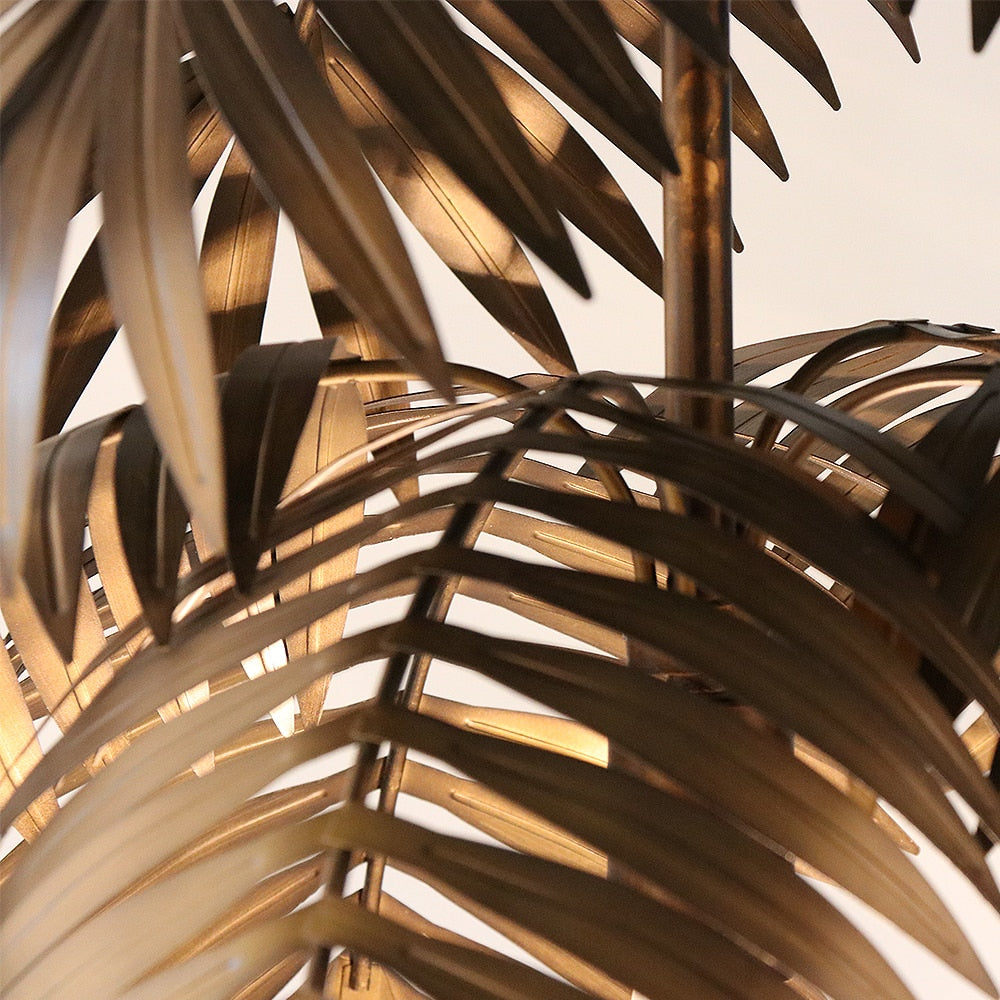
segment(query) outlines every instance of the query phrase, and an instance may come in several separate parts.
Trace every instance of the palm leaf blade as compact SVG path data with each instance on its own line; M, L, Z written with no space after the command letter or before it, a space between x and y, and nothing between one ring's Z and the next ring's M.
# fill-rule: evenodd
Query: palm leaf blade
M179 52L167 9L134 7L120 13L119 39L106 70L107 103L103 112L99 159L106 217L101 237L109 290L116 316L126 325L140 377L149 395L150 417L187 505L197 515L213 545L222 546L224 493L217 398L211 376L211 348L190 218L189 180L183 153L183 121L177 63ZM123 79L140 98L120 114L114 96Z
M212 204L201 249L201 268L207 294L207 306L211 319L216 372L228 371L244 349L260 341L277 237L278 213L265 199L256 182L254 167L237 144L230 153Z
M390 193L438 255L499 322L506 326L547 369L561 371L574 369L573 357L532 266L512 235L435 155L425 149L426 143L394 112L354 59L325 29L320 32L330 84L357 133L369 162Z
M973 985L995 995L989 964L908 858L923 833L999 912L988 856L1000 833L1000 770L996 766L1000 571L998 336L984 327L886 320L730 351L737 382L721 384L598 373L579 376L531 247L583 287L560 215L656 292L662 263L640 215L585 137L595 125L658 185L674 158L661 124L696 95L670 89L665 108L629 61L677 49L732 80L733 129L779 177L787 173L767 118L727 51L727 4L632 0L455 0L271 3L86 4L0 0L0 47L14 71L2 83L4 234L4 464L2 613L11 630L0 658L0 822L25 838L0 862L0 991L15 998L266 1000L279 994L347 1000L594 1000L910 996L870 933L827 902L820 881L877 911ZM451 270L549 373L509 377L446 362L379 181ZM151 401L34 446L36 433L58 433L123 324ZM734 0L735 16L835 106L839 101L819 49L788 0ZM293 226L321 341L259 347L286 245L281 211ZM105 223L51 317L62 231L104 209ZM664 418L679 392L734 411L735 434L714 437ZM870 5L917 59L907 1ZM987 43L997 4L973 9L973 48ZM200 270L192 221L211 202Z
M840 101L824 59L811 35L790 1L763 2L759 0L737 0L732 9L733 16L747 27L803 76L835 111L840 108Z
M2 181L3 215L0 278L2 376L0 380L0 410L3 414L4 447L0 451L0 588L13 589L23 555L24 533L32 483L32 452L41 416L49 322L65 228L74 212L90 149L91 129L98 102L96 83L102 43L109 29L107 12L92 11L77 24L65 59L47 81L38 99L26 113L4 149Z
M184 19L200 58L199 65L230 123L270 191L278 199L311 247L341 281L354 306L404 354L418 364L432 383L444 386L436 337L416 281L382 199L377 192L347 124L282 15L269 5L228 0L221 4L183 3Z
M432 137L432 148L501 220L572 286L586 296L587 286L558 215L544 193L544 179L504 103L468 42L440 4L410 4L358 5L332 0L320 0L319 9L398 108L426 136Z

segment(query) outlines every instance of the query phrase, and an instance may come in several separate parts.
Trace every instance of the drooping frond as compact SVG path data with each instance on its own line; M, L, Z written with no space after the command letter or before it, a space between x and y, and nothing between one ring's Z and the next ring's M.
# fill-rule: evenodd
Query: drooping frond
M251 0L172 2L152 5L45 3L15 5L3 34L4 372L0 563L10 586L21 562L34 440L58 432L121 324L125 323L154 424L181 492L217 545L222 539L221 469L208 358L224 371L243 347L259 340L278 207L289 215L301 238L321 326L333 315L358 328L364 356L403 356L440 390L447 388L435 333L401 241L367 165L463 284L547 371L572 371L574 357L521 242L581 291L587 283L563 229L566 219L654 290L660 287L658 254L643 224L607 170L540 89L470 37L469 23L485 34L493 46L606 135L653 177L675 166L670 139L663 132L658 98L630 64L623 40L657 61L663 22L673 26L716 60L728 59L705 4L610 0L604 3L374 2L302 2L296 12ZM790 2L737 0L732 13L836 106L836 92L819 48ZM63 234L76 209L101 193L105 224L97 239L103 251L87 254L51 320L51 308ZM743 74L733 66L733 130L781 177L788 175L773 133ZM189 202L221 159L227 160L200 260L205 296L200 295L193 240L186 234ZM913 55L912 31L901 4L873 4ZM975 43L981 49L996 20L993 4L973 3ZM185 144L194 193L178 173Z
M910 997L875 945L815 888L822 879L869 905L981 989L997 994L982 959L906 854L917 849L897 815L942 851L996 911L1000 897L986 858L1000 833L997 654L1000 649L1000 343L984 328L884 321L739 349L732 384L609 374L581 375L530 253L585 295L566 221L656 293L663 287L661 256L634 206L571 119L576 113L657 181L686 157L628 46L657 63L666 32L730 71L733 132L782 179L789 174L775 136L715 17L727 4L664 0L300 1L295 11L261 0L78 2L1 3L2 258L0 588L8 634L0 661L0 805L14 847L0 862L0 992L12 998L355 998L462 1000ZM447 363L383 189L439 258L544 371L514 379ZM840 100L820 48L787 0L732 0L732 14L835 108ZM282 212L291 221L321 340L260 347ZM60 433L120 328L128 338L148 401ZM57 304L53 301L66 227L99 199L104 223ZM709 436L666 419L678 397L708 398L735 418L734 439ZM870 2L911 57L919 58L905 2ZM973 48L986 45L1000 4L973 2ZM210 203L200 251L190 216L193 196ZM979 824L969 832L956 797Z
M803 358L783 389L602 376L516 381L453 367L457 405L427 394L380 400L377 387L413 374L399 362L330 361L315 343L245 353L221 392L227 477L247 506L229 517L230 562L211 550L169 486L142 497L134 487L152 456L129 429L141 410L44 445L45 480L89 496L90 545L84 543L82 514L51 498L31 547L46 570L14 607L4 726L8 800L4 815L31 840L5 860L3 889L6 996L113 996L271 996L307 962L322 971L331 949L347 949L329 973L335 996L369 983L376 996L574 997L795 996L787 981L812 983L831 997L910 995L878 953L792 866L841 884L986 990L990 980L949 914L905 857L908 838L876 803L883 798L933 841L996 907L1000 899L979 844L946 798L953 789L977 812L988 844L1000 829L1000 797L982 774L1000 707L994 667L997 545L995 453L999 433L996 337L975 329L880 322L742 350L737 371L750 380ZM397 873L442 895L534 956L529 964L487 950L416 914ZM706 437L658 418L666 392L710 393L734 399L747 446ZM983 707L974 758L936 694L943 683ZM72 650L65 647L66 615L46 611L44 580L80 580ZM516 699L455 702L448 691L471 672ZM54 717L64 737L42 756L23 722ZM453 812L472 838L439 834L418 801ZM941 343L962 349L963 359L896 371ZM363 862L361 902L340 900L342 879ZM811 401L862 382L831 408ZM269 784L309 760L310 777ZM505 637L491 634L485 609L506 620ZM975 390L958 404L945 394L956 384ZM319 702L331 675L339 706ZM374 401L363 405L355 384L372 383ZM950 429L963 448L934 446ZM794 425L773 442L769 422ZM381 543L408 538L405 555Z

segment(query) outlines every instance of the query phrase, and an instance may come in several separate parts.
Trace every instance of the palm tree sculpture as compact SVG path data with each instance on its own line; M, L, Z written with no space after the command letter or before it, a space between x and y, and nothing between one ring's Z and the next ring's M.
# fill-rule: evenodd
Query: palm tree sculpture
M890 802L946 854L995 908L1000 896L984 859L1000 832L1000 796L988 773L1000 714L999 338L988 330L900 321L731 349L729 127L780 175L785 166L763 114L728 53L728 0L300 2L296 10L248 0L3 3L3 445L0 558L7 654L0 663L4 821L24 838L1 863L3 991L7 998L271 998L305 968L296 997L409 998L906 998L909 993L874 947L797 872L806 870L847 888L995 997L988 975L947 910L904 855L906 837L878 804ZM660 253L607 169L549 100L514 65L559 97L665 185L666 377L580 374L521 242L581 292L587 285L564 230L563 215L652 289L661 290ZM529 350L546 374L511 379L444 361L415 278L371 170L467 289ZM293 221L323 340L259 347L280 207ZM122 324L149 400L63 434L60 429ZM789 2L738 0L731 12L837 104L823 58ZM497 930L529 957L516 961L437 925L388 893L399 870ZM428 683L446 664L476 673L538 704L522 711L432 697ZM99 192L105 223L53 313L50 308L67 222ZM453 613L458 606L500 609L524 639L486 635ZM221 165L199 262L191 229L191 198ZM631 66L622 38L663 66L662 103ZM906 2L871 2L916 58ZM986 44L1000 3L973 2L974 46ZM443 835L414 801L454 812L468 836ZM977 813L979 830L969 833L946 795L954 791ZM963 349L955 362L913 364L940 343ZM983 712L961 740L952 719L973 700ZM795 361L799 370L774 389L749 385ZM51 718L63 736L43 753L35 729ZM962 403L935 402L956 386L971 387Z

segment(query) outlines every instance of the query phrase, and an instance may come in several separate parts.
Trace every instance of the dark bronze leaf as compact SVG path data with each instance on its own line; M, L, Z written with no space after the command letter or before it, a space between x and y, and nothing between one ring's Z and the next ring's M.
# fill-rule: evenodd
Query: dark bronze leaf
M840 108L840 101L822 54L790 0L733 0L732 14L806 79L835 111Z
M144 410L139 408L131 412L124 424L115 462L115 489L122 542L130 573L146 619L158 642L166 643L169 638L181 554L188 515L169 470L164 461Z
M966 493L972 508L972 497L983 496L1000 438L1000 364L994 364L976 393L946 413L916 446L915 450L936 462L942 471ZM975 614L976 586L957 582L971 569L968 553L975 552L976 578L990 574L991 560L985 550L962 547L958 551L964 554L955 559L954 544L970 527L968 521L955 532L944 532L925 522L895 493L890 491L877 515L890 529L907 538L913 551L944 586L942 592L961 618L967 621ZM920 671L950 713L955 716L964 708L968 698L962 690L930 664L924 662ZM975 535L980 531L983 511L981 505L973 516L971 531Z
M656 9L700 49L703 54L723 67L728 61L728 50L722 39L718 26L709 13L711 5L705 2L693 3L688 0L650 0Z
M553 971L598 1000L631 1000L632 991L612 980L589 964L512 921L503 918L466 897L459 898L438 880L433 887L536 958ZM432 924L388 894L383 893L379 911L394 920L429 935L457 941L475 947L475 942L464 939ZM408 994L398 1000L424 1000L419 997L411 998Z
M89 20L91 28L95 19L93 15L81 17L81 10L84 6L80 0L70 0L64 3L38 3L29 8L0 36L0 59L4 67L0 88L0 105L3 119L4 139L8 139L7 131L38 98L48 82L56 58L73 57L69 36L81 21Z
M686 0L604 0L605 10L620 34L653 62L660 65L663 26L661 16L684 34L706 58L722 66L729 62L729 53L717 25L711 18L709 3Z
M602 105L608 95L592 97L584 81L577 81L557 62L496 5L488 0L451 0L453 6L510 55L535 78L602 132L649 174L658 180L662 169L661 154L672 164L673 160L659 121L659 103L646 84L640 80L639 90L626 98L632 105L632 121L622 121L623 107L617 103L609 109ZM533 4L530 10L545 7L536 13L524 13L528 19L540 18L539 39L569 47L568 58L582 50L572 43L573 31L562 19L554 4ZM603 78L607 68L600 64L600 57L622 47L602 8L595 13L596 4L584 3L575 6L584 9L584 17L589 22L603 22L600 27L595 27L597 52L586 65L597 74L595 81ZM581 43L587 39L590 24L580 24L577 38ZM511 9L515 15L525 6L514 4ZM648 140L642 129L648 129L656 138ZM633 134L632 124L642 133L639 138ZM552 36L552 31L559 35L558 43ZM636 72L632 68L628 80Z
M988 329L915 320L812 334L734 353L739 386L608 375L504 377L443 362L426 308L371 168L473 292L552 372L569 372L573 359L516 233L581 284L559 213L649 286L661 287L659 256L630 202L549 100L563 99L659 182L673 161L657 98L630 66L626 41L656 61L666 38L728 67L715 4L661 0L452 0L514 65L485 53L439 1L281 4L235 0L131 4L0 1L6 74L0 88L4 215L2 613L12 632L0 657L0 812L27 840L1 862L5 996L51 996L267 1000L309 961L309 993L404 1000L626 1000L636 988L653 1000L908 995L880 957L799 875L836 880L987 992L997 991L944 905L898 852L913 846L876 803L897 807L1000 909L986 854L1000 837L1000 769L993 765L1000 701L994 654L1000 646L1000 340ZM37 474L28 459L39 428L58 433L122 323L138 352L154 421L141 409L42 443ZM323 341L258 350L280 209L293 219ZM735 15L836 107L837 95L820 53L789 0L734 0ZM382 872L416 880L530 955L507 959L395 903ZM51 318L53 280L66 220L100 193L107 223ZM781 177L786 166L754 95L733 66L733 130ZM736 434L719 440L661 419L679 392L735 407ZM444 807L503 848L446 837L390 815L399 808ZM220 175L204 251L216 357L190 227L190 197ZM479 706L433 697L468 670L512 701ZM356 742L358 764L304 782L289 771ZM869 0L915 60L908 0ZM998 1L972 5L973 48L982 49L1000 17ZM483 634L485 615L505 615L536 642ZM230 367L221 450L212 373ZM951 716L974 700L982 714L958 736ZM342 877L362 864L365 889L346 900ZM191 526L170 469L197 507ZM971 833L950 797L968 805L980 830ZM33 730L63 730L44 754ZM26 564L13 525L31 525ZM329 699L377 698L342 710L325 707Z
M94 240L79 264L60 302L51 326L52 345L49 356L41 437L49 437L61 430L117 333L118 327L108 300L98 241ZM201 189L229 142L231 135L218 113L213 110L198 89L187 117L188 160L196 194Z
M972 0L971 5L972 27L972 42L974 51L979 52L984 48L996 25L1000 19L1000 2L996 0Z
M736 64L731 62L732 106L732 126L734 134L743 142L783 181L788 179L789 174L772 130L756 98Z
M881 976L884 994L905 997L909 994L880 963L849 923L795 876L782 855L772 854L750 837L686 799L658 789L629 774L483 735L460 732L447 725L400 710L384 709L363 718L363 733L408 744L464 771L509 797L512 793L529 808L603 849L612 857L741 937L754 943L834 994L848 991L851 977ZM605 959L604 971L653 996L658 987L664 997L685 990L683 984L648 978L666 974L648 961L634 962L634 955L617 954L617 966ZM782 908L793 907L801 923L833 945L823 964L815 963L781 926ZM716 883L742 881L740 898L729 897ZM772 980L763 990L782 996L781 983ZM767 972L760 968L756 977L767 982ZM734 985L728 982L724 993L730 995ZM590 951L591 958L600 958L596 947ZM723 971L713 960L717 975Z
M367 443L364 408L357 385L351 383L339 386L320 387L297 442L296 449L284 486L286 496L335 460L344 460L348 453L355 452L350 467L355 468L365 464L366 455L356 451ZM290 659L316 652L341 639L347 615L346 607L322 617L301 631L286 637L285 643ZM355 547L279 590L279 599L285 601L338 580L349 578L356 570L358 551ZM278 547L276 555L280 561L291 554L363 521L363 504L359 504L340 515L320 524ZM298 694L300 724L307 728L318 723L321 717L330 680L326 676Z
M564 816L555 816L555 802L568 795L580 800L583 794L568 775L575 773L586 776L592 764L551 764L552 770L566 775L562 792L544 787L549 779L538 774L530 783L535 792L530 795L551 796L551 806L516 795L517 805L491 798L489 790L412 763L415 776L408 786L414 794L428 797L518 849L604 875L604 858L558 829L569 826L576 836L597 843L582 827L573 827ZM876 908L894 918L949 962L961 951L966 973L981 983L988 984L988 977L963 939L961 931L885 835L868 826L860 811L841 803L839 810L832 810L838 799L825 790L823 796L831 815L813 847L826 837L831 845L842 838L864 840L871 854L866 857L867 874L852 876L847 887ZM413 744L474 775L509 797L513 793L513 773L526 774L515 765L501 779L487 777L487 760L496 759L482 735L470 735L469 758L460 760L457 755L465 735L451 734L439 726L440 739L434 742L418 741ZM492 677L504 676L501 660L517 669L534 662L536 670L545 671L546 650L526 644L502 643L490 654L497 659L488 669ZM645 816L657 819L639 819L629 806L604 804L608 813L633 816L628 823L632 829L664 820L679 833L686 823L668 818L679 805L667 798L661 808L644 807ZM520 735L483 725L487 711L468 706L455 706L479 725L469 725L470 733L489 733L514 741ZM508 751L512 760L535 761L541 773L547 766L545 756L555 748L565 755L563 745L549 743L530 751ZM617 683L630 684L619 668L595 658L588 667L591 678L604 668L616 677L605 689L609 701L625 697L624 690L612 695L607 691ZM554 655L549 659L550 679L556 684L561 674L567 684L577 683L569 679L574 658ZM445 644L452 656L473 638L471 633L454 633ZM636 780L613 770L607 777L593 780L611 785ZM547 827L523 812L526 806L550 818L557 826ZM834 847L826 855L839 868L846 857L840 847ZM655 792L635 786L630 797L637 803ZM392 730L395 738L407 743L406 729ZM539 716L539 727L564 721ZM547 689L542 684L524 683L537 694ZM468 664L477 658L462 652L460 661ZM577 680L585 689L589 686L582 671ZM622 706L622 719L630 716L633 709ZM713 824L697 824L706 835ZM621 734L613 728L607 734L614 740ZM477 741L483 745L482 754L472 748ZM647 681L637 682L654 692ZM420 732L415 722L408 731ZM577 658L582 668L587 658ZM455 801L447 802L446 790Z
M246 348L259 343L262 329L277 237L278 213L262 194L255 180L256 172L242 148L237 143L231 151L212 202L201 250L201 268L206 291L206 304L210 314L216 373L228 371Z
M955 680L994 713L1000 713L1000 695L984 660L954 636L960 627L948 610L923 586L918 586L926 603L920 616L914 617L907 609L899 582L905 580L917 585L911 564L884 535L876 539L874 527L849 507L841 507L787 474L781 474L781 504L786 512L793 503L799 512L797 518L777 517L764 500L772 474L765 465L746 470L743 490L712 475L712 486L708 484L707 467L688 450L721 445L674 439L668 453L650 443L649 450L630 441L601 442L593 440L575 443L574 451L594 459L617 462L653 476L672 479L758 525L777 541L781 540L820 567L825 565L830 574L864 593L895 620L909 619L908 629L945 671L954 671ZM836 520L849 535L859 531L870 540L857 543L864 549L874 545L882 555L865 564L845 558L845 547L830 545L830 520ZM510 445L563 450L563 445L556 436L513 431L510 438ZM730 454L732 467L742 463L746 453L735 447ZM633 424L634 417L622 415L622 423Z
M339 285L305 242L298 238L298 248L305 278L320 332L325 339L341 341L345 356L354 355L369 360L395 358L399 355L369 326L355 316L345 303L338 291ZM407 391L407 382L396 382L379 385L366 381L358 386L365 401L372 401L387 396L404 396Z
M661 57L663 24L652 0L604 0L604 7L616 30L622 37L654 63L659 66ZM686 3L670 5L680 11L692 9L698 5ZM670 0L665 0L664 6L668 5ZM699 12L699 16L703 16L703 12Z
M401 790L450 811L461 820L514 849L602 876L607 874L607 860L604 854L554 824L543 820L534 812L478 782L408 759L403 770ZM449 703L448 707L453 708L481 724L468 728L491 731L482 726L482 712L473 706ZM430 710L422 706L421 714L439 718L435 712L440 700L424 697ZM541 726L558 721L549 716L539 716Z
M644 225L610 173L579 134L539 92L501 60L485 49L477 47L479 57L499 88L504 99L525 135L533 151L545 167L555 204L561 213L596 244L659 295L662 284L662 257Z
M914 818L925 812L921 800L934 801L926 820L936 827L942 820L954 836L957 830L940 790L927 781L921 769L909 769L907 743L943 762L940 766L964 786L978 787L978 777L955 738L949 720L920 685L914 685L908 661L891 652L869 626L863 626L810 585L772 560L729 549L725 536L707 529L670 530L670 518L634 508L616 508L617 538L700 581L710 593L718 593L781 634L784 641L800 651L791 662L780 648L756 654L758 638L749 632L742 642L743 653L701 662L697 669L780 723L821 745ZM584 566L566 554L579 534L542 521L526 531L502 531L501 536L536 549L548 557L586 569L604 569L599 565ZM551 495L537 506L547 515L596 532L608 517L605 503L581 498ZM877 727L883 735L885 751L894 745L897 762L883 767L865 739L857 741L857 734ZM717 623L690 624L691 634L713 635L717 653L727 629L742 630L742 623L727 623L724 617ZM497 499L534 507L529 489L510 484L498 489ZM780 594L782 608L802 607L800 611L777 620L761 594ZM793 716L785 714L792 701L777 704L771 696L780 689L782 699L796 699L799 681L804 685ZM725 568L738 560L744 568L737 584ZM784 662L787 668L773 684L762 679ZM696 612L681 602L682 613L718 614L705 607ZM863 723L864 704L876 712ZM670 655L684 659L675 641ZM638 618L637 596L628 600ZM752 655L758 664L752 671L747 666ZM889 733L898 724L899 742ZM592 506L588 519L578 514ZM603 625L615 627L601 615ZM759 680L767 689L754 687Z
M862 422L845 416L833 408L823 408L796 395L779 389L764 390L751 386L736 389L708 383L698 383L655 379L650 382L671 385L675 390L700 391L709 394L744 398L762 403L780 417L797 421L801 426L824 437L863 461L881 476L893 479L899 491L905 491L929 518L944 526L955 526L960 518L965 500L960 491L945 478L936 474L933 464L921 455L916 455ZM645 424L652 428L664 428L672 425L650 421ZM623 415L623 424L637 421L634 414Z
M914 62L920 62L920 55L918 46L908 14L903 12L902 5L893 0L869 0L870 4L880 16L884 19Z
M783 180L787 179L788 173L773 133L761 108L738 67L726 55L722 62L730 64L732 93L732 132L742 141L771 169ZM605 6L619 33L657 65L661 63L662 27L651 2L644 0L610 0ZM684 31L684 25L678 22L679 17L689 18L694 17L711 31L714 38L718 33L698 4L685 0L666 0L655 5L661 9L670 8L664 15ZM743 250L738 234L734 234L737 253ZM689 38L698 45L698 38L685 31Z
M442 370L436 335L404 248L348 124L286 18L271 4L230 0L208 4L193 0L180 5L207 85L260 175L264 184L332 274L336 275L350 304L443 391L448 384Z
M513 236L426 146L425 142L390 105L353 58L325 28L319 34L330 85L344 109L375 172L414 225L456 276L547 370L563 372L575 370L570 350L533 268Z
M49 324L65 230L74 213L90 150L92 129L97 106L102 47L110 28L111 12L93 9L75 23L65 55L46 80L12 136L4 143L0 195L4 206L0 234L0 287L2 342L0 346L2 401L3 446L0 450L0 588L12 591L21 564L32 477L32 457L41 416Z
M1000 439L1000 363L995 363L987 371L981 385L974 394L952 409L937 423L915 449L936 463L949 478L970 498L978 493L988 480Z
M736 348L734 352L734 374L737 381L743 384L748 384L768 372L776 369L792 361L802 359L831 344L847 331L841 329L794 335ZM889 325L882 323L878 327L887 329Z
M98 243L95 239L82 259L61 300L51 325L52 342L48 362L41 437L47 438L60 432L116 335L118 328L107 296Z
M243 353L231 370L222 395L222 415L226 454L228 552L238 584L245 592L252 582L259 559L264 550L271 518L282 493L303 425L311 409L318 380L324 372L331 353L331 343L324 339L295 344L269 345Z
M81 573L83 569L83 547L88 499L98 450L104 437L116 420L114 414L89 423L61 437L49 439L39 446L36 456L36 477L24 572L24 581L57 649L67 662L72 660Z
M440 4L410 2L359 5L341 0L320 0L318 8L386 95L423 136L429 146L505 224L583 296L590 293L562 223L548 195L547 184L499 93L466 38Z
M889 371L919 357L933 346L953 346L979 352L982 359L1000 354L1000 339L992 331L976 328L938 326L919 320L893 322L875 321L851 329L828 331L775 341L772 350L753 348L752 355L763 362L773 352L775 364L770 367L755 360L752 369L744 366L751 355L740 354L736 362L741 381L749 381L792 360L805 359L791 377L778 384L791 391L816 399ZM757 432L756 446L770 446L776 439L777 426L772 418L767 418L766 425ZM897 373L897 377L905 377L905 373Z
M113 8L117 33L105 64L98 158L105 218L100 237L108 289L116 317L126 326L133 357L147 394L149 416L183 497L213 547L222 548L224 536L224 493L221 440L208 325L191 221L191 184L185 155L185 120L179 74L179 44L168 7L153 4ZM122 108L118 98L123 88L130 97Z
M195 195L200 191L225 150L233 135L222 117L206 98L202 98L187 114L187 135L188 163L193 181Z
M996 529L1000 513L1000 478L995 472L988 485L983 488L958 536L941 554L942 575L940 587L945 599L959 609L970 630L987 651L995 655L1000 646L1000 617L996 613L1000 597L1000 534Z
M657 596L658 592L622 581L552 569L536 570L530 575L515 576L514 565L500 558L479 553L448 553L438 548L425 557L427 566L447 567L448 571L470 573L514 589L533 598L552 603L573 614L609 625L609 614L602 607L627 605L632 609L628 632L634 637L668 651L678 649L684 639L669 640L664 634L666 622L675 620L669 599ZM906 777L926 788L915 797L934 804L928 811L918 806L925 822L935 831L933 835L954 860L967 871L985 896L997 904L1000 897L985 867L981 851L975 847L951 808L945 802L940 788L933 795L917 770ZM987 814L996 814L998 806L995 797L959 747L950 754L957 770L966 772L961 784ZM542 697L537 685L523 692L606 732L608 722L579 714L585 710L581 702L551 701L552 691ZM718 642L711 653L706 645L699 651L701 639L690 642L680 656L702 675L713 672L712 657L718 658ZM709 633L698 631L690 635L719 635L722 642L729 635L720 621ZM774 803L755 822L769 824L773 817ZM771 827L768 835L796 849ZM667 770L677 775L678 760L672 757ZM619 741L634 747L634 739L621 736ZM950 727L946 719L938 724L939 733ZM559 592L560 597L552 601L545 595ZM738 733L730 733L726 739L738 740ZM924 705L934 705L926 695L922 700ZM739 659L735 642L731 656ZM766 662L766 655L761 655L756 662ZM685 658L705 656L695 662ZM504 683L514 684L512 675ZM718 801L718 789L711 796ZM706 719L706 732L712 730Z
M496 0L496 5L549 61L591 100L622 127L666 169L676 173L678 167L669 143L662 130L658 102L650 89L631 64L604 9L599 4L534 2L528 6L507 0Z
M756 995L783 1000L791 995L774 972L744 955L713 931L624 885L543 860L434 833L398 819L354 808L343 809L339 818L327 826L326 838L333 843L356 844L388 855L406 867L431 875L456 891L498 913L545 936L573 953L588 952L592 961L606 970L614 968L627 972L626 981L639 987L653 1000L667 1000L679 993L708 1000ZM713 957L713 966L678 958L678 952L692 949ZM375 734L381 728L376 720L364 728Z
M383 917L376 916L348 901L327 898L303 913L307 919L305 940L312 944L343 945L355 951L362 950L376 961L400 972L403 977L437 1000L586 1000L585 995L568 985L496 952L477 947L466 947L416 933ZM392 994L380 993L377 1000L398 1000ZM352 991L340 993L342 1000L352 1000ZM399 1000L410 1000L406 993Z

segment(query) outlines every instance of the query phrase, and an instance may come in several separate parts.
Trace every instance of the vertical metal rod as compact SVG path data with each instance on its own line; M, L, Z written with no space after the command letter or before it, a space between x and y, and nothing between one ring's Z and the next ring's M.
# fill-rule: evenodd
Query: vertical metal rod
M664 172L664 236L665 374L670 377L730 381L733 369L732 312L732 233L730 173L730 82L728 65L718 66L706 59L669 20L663 19L661 55L663 121L681 170L678 176ZM687 427L729 437L734 433L731 402L673 393L668 395L664 416ZM628 642L628 662L636 668L663 676L688 677L688 671L665 656L634 641ZM657 773L611 743L608 764L655 784ZM726 50L728 52L729 0L714 0L710 5ZM611 859L608 877L644 889L640 879ZM669 587L687 587L690 581L672 572ZM713 513L696 504L690 510L691 515L714 517Z
M731 91L728 65L718 66L700 53L679 30L665 20L663 26L662 57L663 112L665 128L671 139L681 171L679 176L664 174L664 229L665 375L718 381L731 379L733 366L732 314L732 237L730 148L731 121L730 100ZM733 434L732 407L729 401L673 395L665 415L687 426L727 437ZM729 33L729 0L714 0L710 7L727 51Z

